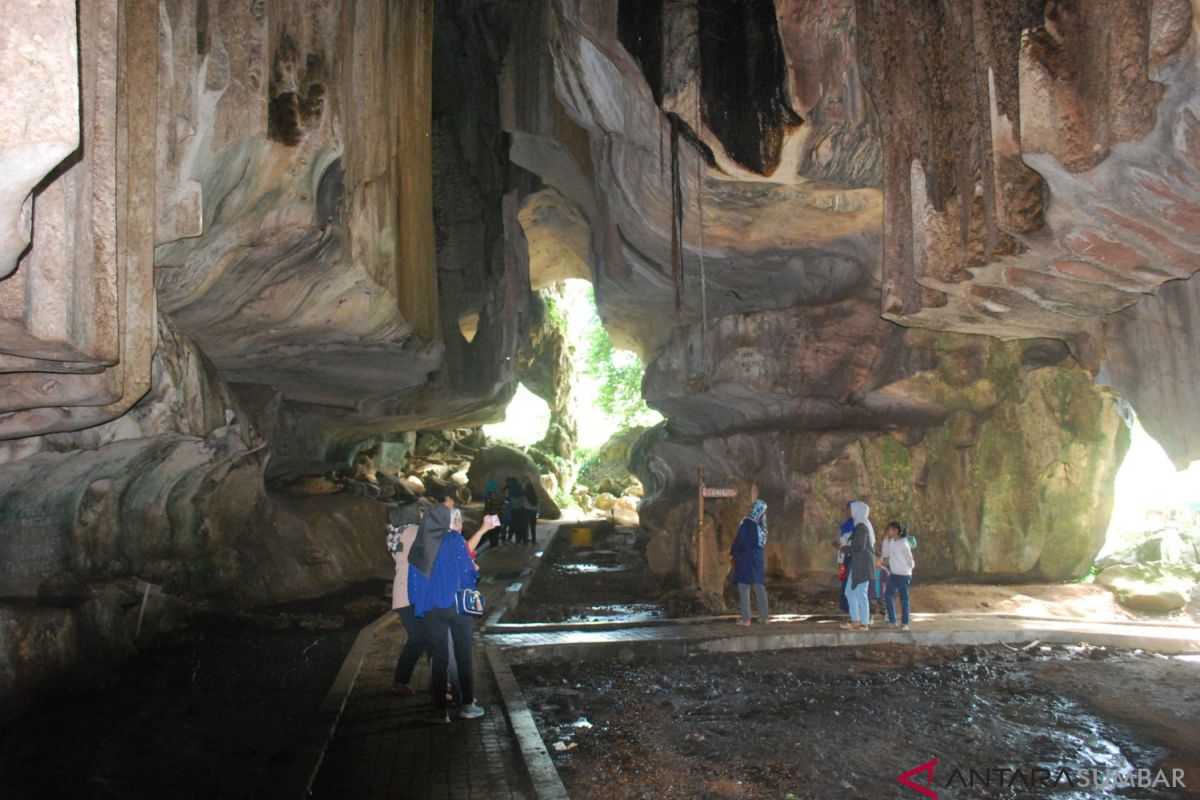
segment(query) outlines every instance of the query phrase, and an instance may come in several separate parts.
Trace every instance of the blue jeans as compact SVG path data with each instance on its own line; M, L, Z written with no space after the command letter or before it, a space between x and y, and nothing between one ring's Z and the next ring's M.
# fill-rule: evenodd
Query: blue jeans
M902 624L908 625L910 621L910 601L909 588L912 576L891 574L884 599L889 624L894 624L896 620L893 598L895 594L899 593L902 612Z
M864 625L870 625L870 615L868 595L869 581L862 582L857 587L853 587L849 579L846 585L845 595L848 602L851 620Z

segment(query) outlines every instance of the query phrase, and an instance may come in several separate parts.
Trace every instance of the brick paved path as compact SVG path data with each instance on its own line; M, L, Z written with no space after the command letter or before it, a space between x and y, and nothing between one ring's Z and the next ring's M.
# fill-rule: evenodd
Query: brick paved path
M392 619L377 629L317 775L311 796L320 800L392 798L454 798L533 798L530 781L509 725L494 678L477 633L474 661L477 702L487 710L481 720L465 721L456 719L449 725L432 725L422 721L433 707L424 689L430 684L428 659L422 659L411 682L419 694L402 698L390 692L394 667L406 635L398 619ZM539 526L539 547L510 545L480 552L481 585L490 612L504 601L513 582L524 582L539 553L558 529L556 525Z

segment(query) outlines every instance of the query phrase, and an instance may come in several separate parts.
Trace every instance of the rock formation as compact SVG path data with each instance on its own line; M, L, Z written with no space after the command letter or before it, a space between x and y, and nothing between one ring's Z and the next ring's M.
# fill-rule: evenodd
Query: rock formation
M642 523L665 533L650 549L657 570L680 583L695 581L695 466L706 464L710 483L732 482L747 502L753 484L772 504L771 570L780 578L799 580L834 568L826 543L853 495L925 532L926 575L1059 578L1081 573L1103 540L1112 480L1127 442L1115 393L1127 399L1181 465L1195 457L1195 383L1176 359L1195 352L1189 289L1166 284L1200 269L1185 210L1196 198L1191 131L1196 50L1188 3L1120 3L1113 13L1071 3L1007 3L777 2L722 4L694 0L609 4L562 1L518 35L549 37L555 97L521 102L562 109L515 112L513 158L588 221L598 303L607 327L649 362L644 392L669 422L639 449L649 492ZM743 509L715 507L705 545L714 566ZM506 81L526 88L546 83L532 56L509 62ZM1170 343L1151 355L1162 320L1172 321ZM586 131L592 152L583 151L565 115ZM715 565L700 581L712 589L722 577ZM1028 343L1006 346L978 334Z
M327 3L316 0L224 6L209 2L14 2L5 4L0 39L6 121L0 129L0 162L6 167L0 214L0 597L17 598L0 633L0 691L48 679L103 640L122 650L133 576L160 583L172 599L251 603L311 596L391 570L378 536L386 508L361 497L275 494L266 485L353 464L357 451L386 445L403 431L484 421L496 415L513 392L514 357L527 325L527 261L500 128L498 72L509 25L503 11L479 2ZM459 319L477 320L468 342Z
M5 0L0 28L0 166L0 595L21 603L0 606L0 691L99 652L119 655L129 647L126 605L134 576L162 583L177 601L255 602L310 595L390 568L374 534L383 507L364 497L283 495L267 488L333 470L398 462L422 430L476 426L497 416L522 376L560 403L562 341L545 328L532 292L567 277L590 277L607 330L649 364L643 393L668 418L634 449L648 495L639 510L655 568L671 582L715 588L731 530L755 490L771 503L770 570L777 579L826 579L833 568L827 541L851 495L912 525L927 576L1061 579L1086 570L1106 527L1113 476L1126 447L1126 402L1180 465L1200 456L1196 270L1200 270L1200 100L1193 9L1186 0L903 2L896 0L545 0L523 4L475 0L200 2ZM710 482L735 486L738 499L714 502L697 552L696 466ZM546 447L562 458L574 426L564 417Z

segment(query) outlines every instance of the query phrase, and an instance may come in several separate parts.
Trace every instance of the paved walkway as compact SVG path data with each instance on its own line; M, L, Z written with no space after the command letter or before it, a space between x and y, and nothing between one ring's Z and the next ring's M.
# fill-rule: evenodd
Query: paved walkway
M404 699L391 693L392 670L404 639L404 630L392 613L363 630L322 711L330 720L301 765L297 780L281 793L290 800L301 798L514 798L561 799L567 796L508 665L560 658L576 660L609 657L674 657L697 652L727 652L893 643L962 645L1024 642L1079 643L1180 653L1200 653L1200 626L1154 625L986 614L915 614L910 633L878 627L866 633L841 630L833 617L778 615L768 625L734 626L732 616L685 620L655 620L620 627L610 623L505 625L498 612L516 600L540 562L540 552L560 528L555 525L539 526L539 547L507 546L480 554L482 585L490 611L477 640L475 663L477 697L488 713L481 720L434 726L421 721L431 706L424 692ZM415 687L428 686L428 666L423 660L412 682Z
M356 675L348 680L333 733L318 751L319 767L311 792L312 798L368 800L375 798L505 798L533 798L535 794L481 642L477 639L474 662L477 700L488 713L477 721L455 720L451 725L432 725L422 721L432 708L426 692L400 698L391 691L394 667L406 634L396 615L390 613L361 636ZM551 525L540 527L538 547L510 545L480 552L481 587L490 614L513 601L539 559L541 550L559 528ZM411 684L419 689L429 685L429 661L422 658Z
M855 646L883 643L934 645L981 645L1039 640L1049 643L1077 643L1085 641L1095 645L1176 653L1200 653L1200 627L1176 625L1151 626L1129 623L1096 623L1072 619L1035 618L1006 615L916 614L909 633L878 626L867 632L845 631L838 625L845 620L825 617L772 619L771 623L744 628L734 625L734 618L700 622L681 620L669 623L601 630L581 628L487 634L487 643L502 649L509 664L533 662L556 658L587 659L629 655L667 657L702 652L733 652L820 647ZM511 631L513 626L502 626L500 630Z

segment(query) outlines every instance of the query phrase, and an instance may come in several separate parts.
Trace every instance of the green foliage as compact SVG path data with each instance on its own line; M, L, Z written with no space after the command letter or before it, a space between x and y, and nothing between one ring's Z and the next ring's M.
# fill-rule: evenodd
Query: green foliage
M555 494L554 499L559 508L563 510L567 509L575 505L575 500L564 488L559 487Z
M586 345L587 351L585 372L598 380L599 386L596 405L616 422L619 429L654 421L657 415L646 405L642 396L643 367L634 353L616 350L611 339L598 318L594 317L587 333Z
M548 294L543 294L542 297L545 307L546 320L550 326L558 330L563 331L567 331L567 321L555 297Z

